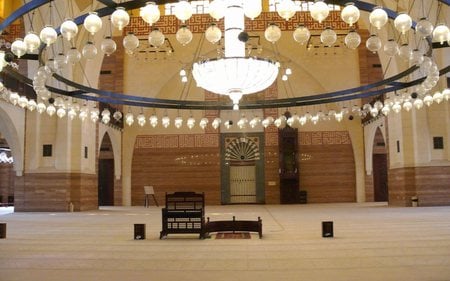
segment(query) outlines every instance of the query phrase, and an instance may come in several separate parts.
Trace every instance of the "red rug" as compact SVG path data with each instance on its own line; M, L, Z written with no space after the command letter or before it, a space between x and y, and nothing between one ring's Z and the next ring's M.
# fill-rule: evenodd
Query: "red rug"
M216 234L216 239L250 239L251 237L250 233L246 232L238 232L234 233L224 232L220 232Z

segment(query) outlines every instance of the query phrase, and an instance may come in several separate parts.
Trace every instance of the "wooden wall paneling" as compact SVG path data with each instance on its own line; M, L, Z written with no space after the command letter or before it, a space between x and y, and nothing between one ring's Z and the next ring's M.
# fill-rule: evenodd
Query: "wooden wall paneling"
M220 204L220 160L218 147L203 148L197 147L188 147L184 148L143 148L134 150L132 166L132 205L144 205L144 185L150 185L154 186L156 198L161 205L164 204L165 196L166 192L170 193L178 191L184 191L205 192L205 202L211 205Z
M8 201L8 196L14 195L14 185L15 173L13 169L13 164L7 164L3 163L1 164L0 165L0 196L2 197L2 201L0 203L7 203Z
M398 169L390 169L388 173L389 195L389 205L396 206L411 206L411 197L416 195L415 184L415 172L414 168L402 168Z
M356 187L354 158L351 144L344 144L340 145L304 145L300 146L300 190L307 190L307 197L308 203L354 202L356 201Z
M97 175L73 173L25 173L24 176L16 178L15 193L17 204L15 204L15 211L68 211L68 206L69 202L73 202L75 211L93 210L98 208L97 189Z

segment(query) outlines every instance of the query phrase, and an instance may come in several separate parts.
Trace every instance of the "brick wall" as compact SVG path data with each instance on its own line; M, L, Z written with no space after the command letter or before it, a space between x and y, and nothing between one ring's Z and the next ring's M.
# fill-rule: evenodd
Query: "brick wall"
M446 206L450 205L450 167L414 167L410 168L389 169L389 205L396 206L411 206L411 196L418 196L420 206Z
M14 188L15 173L13 169L13 164L6 164L2 163L1 165L0 163L0 195L1 199L0 203L7 203L8 201L8 196L10 196L14 195Z
M98 208L97 179L97 175L74 173L37 173L29 174L25 173L23 177L16 177L15 182L15 211L68 211L68 206L69 202L73 202L75 211L93 210Z

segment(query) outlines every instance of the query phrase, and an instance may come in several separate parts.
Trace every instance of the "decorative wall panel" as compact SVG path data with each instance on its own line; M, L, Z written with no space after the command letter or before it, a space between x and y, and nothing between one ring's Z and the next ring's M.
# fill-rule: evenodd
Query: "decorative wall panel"
M214 147L219 147L219 138L217 134L199 134L193 135L187 134L185 135L142 135L137 137L134 148L137 149L165 148L189 148Z
M263 12L256 20L245 19L245 28L247 32L264 31L270 23L275 23L284 31L293 31L299 24L303 24L311 30L322 30L326 27L330 27L334 30L348 30L349 26L341 20L339 11L331 11L328 17L324 22L320 23L312 19L309 12L298 12L288 21L287 21L277 15L279 14L272 12ZM203 33L209 26L213 19L207 14L195 14L185 23L193 33ZM160 29L165 34L175 34L182 24L175 16L170 15L168 16L161 16L159 21L154 26ZM148 35L151 30L150 25L146 23L139 17L131 17L129 26L125 28L125 33L132 32L138 36ZM216 23L223 31L223 19Z
M299 132L299 144L302 145L346 145L351 144L351 140L349 135L347 131L319 131L317 132Z

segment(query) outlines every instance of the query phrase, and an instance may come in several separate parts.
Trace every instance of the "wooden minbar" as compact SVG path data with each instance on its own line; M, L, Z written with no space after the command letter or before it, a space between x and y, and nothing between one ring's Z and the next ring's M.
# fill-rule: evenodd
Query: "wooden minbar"
M204 193L186 192L176 192L171 194L166 193L165 208L162 209L162 230L160 233L160 239L167 236L168 234L191 233L198 233L200 239L203 239L205 234L204 227L205 222L204 215Z

